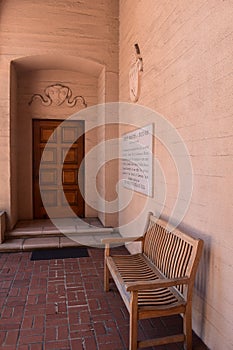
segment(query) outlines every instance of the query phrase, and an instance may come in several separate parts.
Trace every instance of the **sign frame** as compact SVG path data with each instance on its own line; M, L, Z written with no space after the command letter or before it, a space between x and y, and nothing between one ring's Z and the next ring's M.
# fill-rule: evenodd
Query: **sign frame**
M122 157L122 165L121 172L123 184L123 187L140 193L145 195L149 197L153 197L153 154L154 142L153 131L154 127L153 123L152 123L122 135L122 151L121 149Z

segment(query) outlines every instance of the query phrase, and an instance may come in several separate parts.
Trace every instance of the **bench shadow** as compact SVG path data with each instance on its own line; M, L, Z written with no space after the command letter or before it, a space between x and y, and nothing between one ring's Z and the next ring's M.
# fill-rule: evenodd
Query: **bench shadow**
M199 335L203 340L205 333L205 327L204 327L206 315L206 302L205 302L207 295L208 290L208 285L210 266L211 239L211 236L186 224L180 224L179 229L185 233L189 234L195 238L201 238L204 242L204 247L201 259L198 268L195 281L194 288L194 303L198 310Z

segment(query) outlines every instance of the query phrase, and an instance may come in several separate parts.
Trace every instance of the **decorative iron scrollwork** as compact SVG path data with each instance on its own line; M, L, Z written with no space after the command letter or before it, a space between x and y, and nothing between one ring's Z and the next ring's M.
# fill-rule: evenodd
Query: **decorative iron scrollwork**
M53 104L57 106L58 106L62 105L65 101L67 106L72 107L77 106L75 105L79 103L83 108L87 107L86 101L85 100L83 96L76 96L72 98L72 90L67 86L60 84L54 84L47 86L44 90L44 96L40 94L33 94L29 102L30 106L35 100L39 99L44 106L49 106Z

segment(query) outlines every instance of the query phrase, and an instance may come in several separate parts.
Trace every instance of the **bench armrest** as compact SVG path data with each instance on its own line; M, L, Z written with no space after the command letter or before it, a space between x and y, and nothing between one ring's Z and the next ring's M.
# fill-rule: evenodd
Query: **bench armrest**
M179 285L184 284L188 284L190 280L189 278L185 276L185 277L176 278L172 279L168 279L164 278L165 279L159 279L152 281L138 281L134 282L126 283L126 291L130 291L129 292L133 291L137 291L150 290L154 289L163 288Z
M142 241L144 236L139 236L135 237L131 236L131 237L112 238L105 238L100 241L104 244L112 244L116 243L115 244L131 242Z

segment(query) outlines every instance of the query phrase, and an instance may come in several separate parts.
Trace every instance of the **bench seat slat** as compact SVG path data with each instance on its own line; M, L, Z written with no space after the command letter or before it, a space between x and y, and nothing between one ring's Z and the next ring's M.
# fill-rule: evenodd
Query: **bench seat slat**
M148 261L140 254L134 254L136 255L122 256L112 256L107 259L107 263L111 273L114 280L120 281L120 286L121 292L127 299L127 303L129 303L130 297L130 293L127 292L125 286L126 283L136 281L155 281L159 278L164 278L158 270L154 267L150 266ZM152 305L153 307L160 306L167 307L185 305L185 301L174 287L167 288L161 288L153 290L147 290L138 292L138 301L139 313L140 311L140 307L146 307L150 308ZM137 262L137 270L135 270L135 262ZM148 271L148 274L145 274L145 271ZM127 270L125 270L125 266L127 266ZM116 277L116 271L118 272Z

